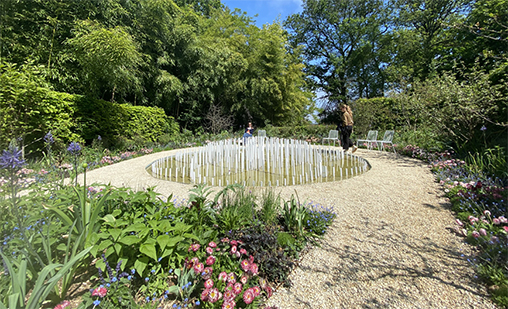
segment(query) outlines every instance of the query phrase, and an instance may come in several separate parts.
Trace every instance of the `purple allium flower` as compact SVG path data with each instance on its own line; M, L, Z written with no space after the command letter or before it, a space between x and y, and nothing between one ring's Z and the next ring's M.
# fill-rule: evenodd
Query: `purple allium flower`
M79 155L79 154L81 150L81 146L78 144L80 143L72 142L71 143L67 149L71 154L76 156Z
M53 144L54 142L54 138L50 130L44 137L45 138L43 138L46 144Z
M18 150L16 146L9 146L9 150L3 150L3 154L0 157L0 167L14 170L22 167L25 163L25 162L21 157L21 150Z
M482 131L486 131L487 129L485 125L483 125L480 130Z
M99 135L98 134L97 140L100 141L102 140L102 137Z

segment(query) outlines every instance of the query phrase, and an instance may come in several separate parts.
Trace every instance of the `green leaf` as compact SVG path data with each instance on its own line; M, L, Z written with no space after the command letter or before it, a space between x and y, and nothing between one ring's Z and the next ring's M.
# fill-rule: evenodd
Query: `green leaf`
M122 249L122 245L118 243L115 243L114 248L117 255L120 255L120 253Z
M118 242L129 246L140 242L142 240L137 237L138 236L131 235L127 235L129 236L125 236L119 239Z
M132 232L137 232L142 229L146 228L145 224L143 223L135 223L125 228L124 231L125 233Z
M116 218L117 217L121 215L122 214L122 210L118 209L115 209L112 213L111 215Z
M168 291L169 293L179 295L180 291L179 287L175 285L170 287L169 286Z
M141 257L135 261L134 266L137 272L140 276L143 276L143 273L146 268L146 267L148 263L148 258L146 257Z
M161 250L164 250L167 245L168 244L170 239L169 235L165 235L165 234L157 237L157 242L159 245Z
M113 223L117 220L116 219L113 215L109 214L108 214L102 218L106 223Z
M193 234L188 233L184 233L183 236L187 238L193 239L197 241L201 240L200 239L199 237Z
M98 251L102 251L112 245L114 243L110 240L109 239L102 241L98 246Z
M108 231L113 238L113 242L114 241L116 242L122 233L122 230L118 229L109 229Z
M64 253L67 249L67 245L63 243L61 243L55 248L59 251L64 251Z
M150 257L155 260L157 260L156 248L155 247L153 244L147 244L145 243L140 246L140 252Z
M180 241L185 240L185 237L180 236L177 236L170 238L167 244L166 245L166 246L171 247L173 247L177 245Z
M167 248L167 249L163 251L162 255L159 257L163 258L172 254L173 252L173 248Z

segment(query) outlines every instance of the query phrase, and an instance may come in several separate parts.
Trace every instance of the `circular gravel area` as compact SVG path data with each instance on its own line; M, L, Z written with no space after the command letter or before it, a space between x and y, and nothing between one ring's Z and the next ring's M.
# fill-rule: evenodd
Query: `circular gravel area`
M472 254L470 247L453 232L454 218L448 203L427 165L419 160L399 156L386 152L360 150L354 153L364 158L372 165L371 170L362 175L341 181L308 185L274 188L286 199L296 192L301 200L317 202L327 206L333 205L338 216L318 247L312 248L302 259L299 265L290 275L291 287L277 289L266 305L276 306L281 309L294 308L496 308L488 298L485 287L475 277L474 270L467 260ZM120 187L124 186L139 190L151 187L165 196L188 198L190 185L179 184L153 178L144 170L151 162L179 149L139 157L87 172L87 184L97 182Z

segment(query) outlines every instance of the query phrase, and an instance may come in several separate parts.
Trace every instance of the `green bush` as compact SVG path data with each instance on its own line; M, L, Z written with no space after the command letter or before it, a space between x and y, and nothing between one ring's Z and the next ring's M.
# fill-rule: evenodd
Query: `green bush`
M134 106L127 104L121 104L80 96L76 96L77 111L76 116L79 122L80 132L83 138L87 141L91 141L99 135L104 139L107 145L122 143L125 139L134 141L133 144L139 143L139 141L157 142L159 138L167 134L175 134L178 130L178 126L173 118L168 118L162 109L154 107Z
M309 125L292 127L276 127L269 125L263 129L265 129L268 137L291 138L302 139L321 138L328 135L329 131L336 129L336 125Z
M366 136L369 130L376 130L380 131L389 130L393 130L400 126L401 119L395 105L395 100L388 98L372 98L368 99L359 99L351 105L354 114L354 128L357 135L362 136Z
M25 153L42 148L43 144L42 137L50 130L58 146L62 146L72 140L81 141L79 136L74 133L75 129L73 95L51 91L41 74L41 68L27 64L19 66L0 62L0 148L5 148L12 139L21 137Z

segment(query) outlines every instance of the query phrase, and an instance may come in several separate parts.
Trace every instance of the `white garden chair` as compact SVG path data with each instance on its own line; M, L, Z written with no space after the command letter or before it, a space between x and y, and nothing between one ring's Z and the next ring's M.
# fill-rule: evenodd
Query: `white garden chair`
M373 144L376 142L378 134L378 131L376 130L370 130L369 132L368 130L367 138L365 139L361 139L357 140L357 146L359 146L359 143L362 142L366 142L367 146L367 147L369 150L373 148Z
M329 136L324 138L323 137L322 145L324 145L324 141L327 140L328 140L328 145L330 145L330 141L333 141L333 145L335 146L335 141L338 141L339 145L340 143L338 130L330 130L329 132Z
M395 149L393 146L394 131L392 130L387 130L385 132L382 140L378 140L374 141L377 143L379 149L383 151L384 149L384 145L387 144L391 144L393 149L394 153L396 153Z

